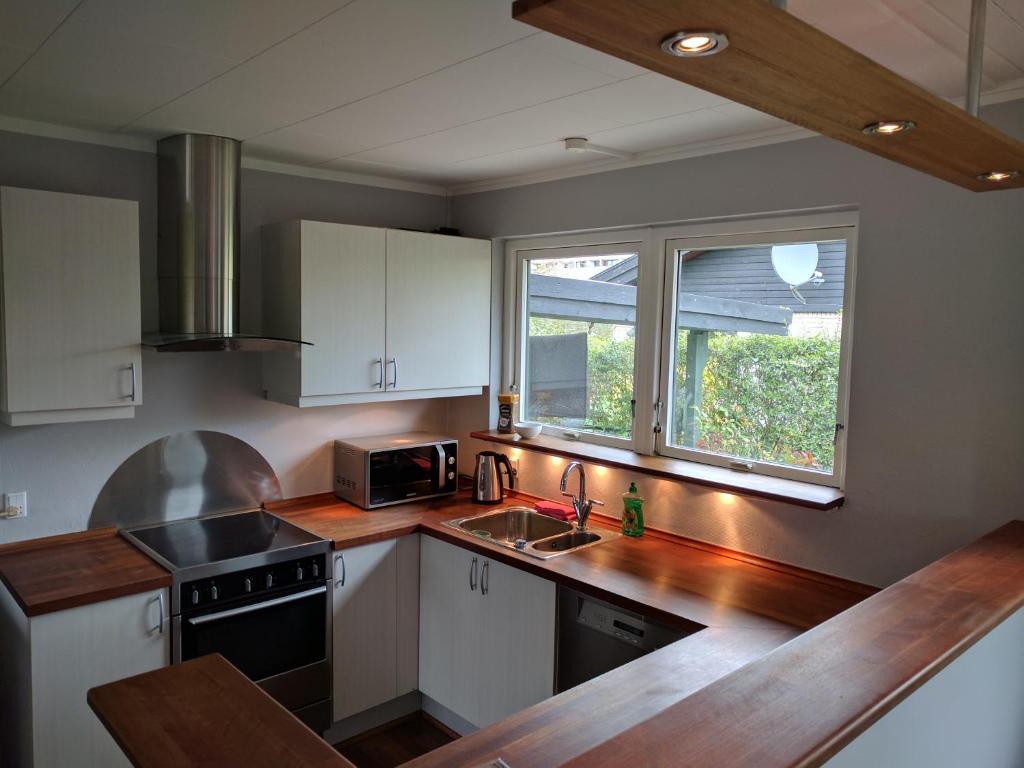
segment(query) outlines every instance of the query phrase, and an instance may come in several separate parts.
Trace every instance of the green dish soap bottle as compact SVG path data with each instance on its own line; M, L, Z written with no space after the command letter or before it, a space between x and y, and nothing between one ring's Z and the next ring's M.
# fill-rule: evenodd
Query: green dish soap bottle
M622 532L625 536L638 537L643 535L644 530L643 505L644 499L638 494L635 482L631 482L628 492L623 497Z

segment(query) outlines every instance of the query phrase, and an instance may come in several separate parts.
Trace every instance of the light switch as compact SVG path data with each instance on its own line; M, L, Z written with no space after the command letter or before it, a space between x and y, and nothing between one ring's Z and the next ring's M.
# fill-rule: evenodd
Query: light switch
M5 494L3 511L6 518L18 518L27 516L27 492L18 492L16 493Z

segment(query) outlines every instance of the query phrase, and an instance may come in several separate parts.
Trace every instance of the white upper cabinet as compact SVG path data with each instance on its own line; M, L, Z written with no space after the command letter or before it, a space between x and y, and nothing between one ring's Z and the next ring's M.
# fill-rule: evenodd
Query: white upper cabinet
M306 406L476 394L489 382L490 241L309 221L292 221L264 227L262 249L265 334L312 342L297 352L272 353L264 355L264 385L269 399L294 405Z
M488 381L488 362L490 306L490 245L487 241L389 229L387 233L387 341L388 387L397 391L426 390L486 385Z
M0 380L0 419L13 426L130 417L142 402L138 204L132 201L4 187L0 189L0 229L2 233L2 376Z

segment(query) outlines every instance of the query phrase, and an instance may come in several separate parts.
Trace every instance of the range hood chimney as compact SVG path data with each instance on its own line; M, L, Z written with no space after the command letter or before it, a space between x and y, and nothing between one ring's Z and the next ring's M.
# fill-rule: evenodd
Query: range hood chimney
M159 351L270 351L293 349L304 342L240 333L238 329L240 216L239 212L240 142L225 137L181 133L158 142L158 265L160 333L146 336L142 343Z

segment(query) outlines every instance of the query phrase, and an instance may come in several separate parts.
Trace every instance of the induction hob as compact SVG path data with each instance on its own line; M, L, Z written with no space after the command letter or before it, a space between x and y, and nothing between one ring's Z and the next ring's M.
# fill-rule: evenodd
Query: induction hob
M121 530L121 535L172 573L174 584L293 560L329 551L330 542L261 509L257 509L174 521Z

